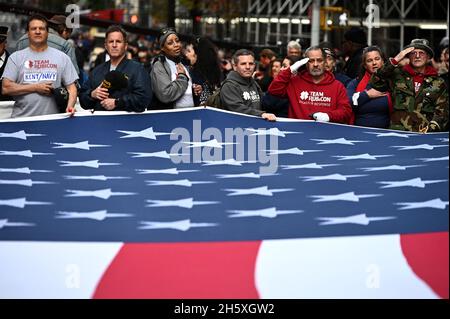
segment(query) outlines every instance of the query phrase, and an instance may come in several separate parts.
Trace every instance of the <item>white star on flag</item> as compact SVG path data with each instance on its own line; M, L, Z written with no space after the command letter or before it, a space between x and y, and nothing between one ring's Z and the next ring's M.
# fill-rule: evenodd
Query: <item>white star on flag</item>
M130 214L110 213L109 213L105 210L99 210L101 211L83 212L65 212L61 211L57 213L60 214L54 218L63 219L89 219L93 220L102 221L106 219L107 218L115 218L130 217L134 215Z
M234 159L225 159L227 160L209 161L205 161L203 162L203 166L208 166L225 165L238 166L242 166L243 163L250 163L246 161L237 161Z
M213 201L194 201L194 198L185 198L187 199L173 200L149 200L145 201L150 204L145 206L148 207L177 207L191 209L195 206L200 205L207 205L218 204L221 202Z
M262 177L275 176L280 175L275 173L267 174L257 174L252 172L250 173L232 174L220 174L214 175L218 178L223 179L242 178L253 178L258 179Z
M378 167L374 167L358 168L360 169L368 172L375 171L395 170L401 170L403 171L409 168L422 167L425 165L407 165L403 166L397 165L391 165L389 166Z
M323 164L311 163L307 163L309 164L291 165L281 165L282 168L286 170L295 169L322 169L326 167L340 166L342 164Z
M92 148L107 147L111 147L111 145L103 145L89 144L89 142L87 141L81 141L83 142L69 143L57 143L55 142L51 144L55 145L57 145L52 148L56 149L74 149L89 150Z
M22 151L0 151L0 155L13 156L21 156L26 157L33 158L33 156L41 156L56 155L53 153L47 153L33 152L29 150L26 150Z
M40 205L50 205L54 204L50 202L32 201L27 201L26 198L15 198L13 199L0 199L0 206L8 206L12 207L21 208L23 209L25 206Z
M183 144L191 145L187 148L190 148L207 147L212 148L218 148L222 149L224 145L234 145L238 143L224 142L218 142L216 138L212 140L201 142L183 142Z
M300 210L278 210L274 207L269 208L257 210L228 210L227 212L233 214L228 216L231 218L252 217L256 217L275 218L279 216L279 215L294 214L302 213L304 211Z
M111 166L122 165L119 163L102 163L98 161L100 160L93 160L89 161L83 161L79 162L73 161L57 161L62 164L61 167L83 167L94 168L98 168L101 166Z
M411 136L418 135L414 134L396 133L393 132L385 133L369 132L365 132L363 133L376 135L376 137L395 137L404 138L408 138Z
M431 158L421 158L417 159L420 160L424 162L428 162L443 161L447 161L449 160L449 156L443 156L445 157Z
M399 181L381 181L376 183L381 184L386 185L379 188L389 188L406 187L410 187L425 188L427 184L441 183L449 180L434 180L424 181L419 177L420 178L409 179L411 180Z
M368 218L366 214L357 214L359 215L355 215L344 217L319 217L315 219L322 221L324 221L318 225L323 226L328 225L351 224L356 224L366 226L375 221L380 221L396 219L397 218L393 216L377 217L369 217Z
M137 174L160 174L177 175L183 173L189 173L198 172L198 170L179 170L176 168L171 168L169 169L137 169L135 170L139 173Z
M266 150L264 151L269 152L269 155L280 155L284 154L295 155L304 155L304 153L318 152L322 152L324 150L302 150L298 148L289 148L291 149L281 150Z
M277 128L263 129L256 129L248 128L245 130L252 132L254 132L249 136L266 136L268 135L273 136L286 137L286 135L291 134L302 134L302 132L285 131L281 131Z
M150 157L167 159L171 159L171 157L190 155L188 154L178 154L176 153L170 154L166 151L159 151L157 152L144 153L142 152L128 152L128 154L130 154L134 155L133 158L145 158Z
M172 135L172 133L156 132L154 132L152 127L139 131L130 131L118 130L116 131L127 135L119 137L122 138L140 138L138 137L149 139L156 140L158 136L163 136Z
M127 179L131 179L131 177L111 176L98 175L94 176L77 176L65 175L64 177L65 179L74 180L92 180L105 181L110 180Z
M420 144L422 145L404 146L390 146L393 148L398 148L398 150L416 150L420 149L427 150L434 150L434 148L447 147L449 146L447 145L436 145L424 144Z
M348 175L334 174L330 174L332 175L320 176L300 176L305 182L314 181L332 180L341 181L347 181L348 178L364 177L369 175Z
M423 208L431 208L444 210L449 205L449 201L443 201L439 198L431 200L422 202L409 202L395 203L395 205L401 206L405 206L400 208L398 209L400 210L418 209Z
M275 193L292 191L296 189L291 188L281 189L269 189L267 185L262 187L253 188L247 189L225 189L223 190L230 193L226 195L228 196L232 196L251 195L271 196Z
M216 182L210 181L191 181L187 179L186 179L181 180L167 181L163 181L147 180L146 182L148 186L177 186L192 187L193 185L206 184L211 184Z
M65 197L94 197L102 199L108 199L112 196L122 196L137 195L137 193L127 192L112 192L111 189L102 189L98 190L89 191L77 190L65 190L70 193L72 194L66 194Z
M9 222L8 219L0 219L0 230L6 227L29 227L34 226L36 225L32 223L14 222Z
M27 167L23 167L21 168L0 168L0 172L11 173L32 174L30 173L50 173L54 171L46 170L32 170Z
M367 198L377 197L384 196L381 194L365 194L357 195L353 192L347 192L349 193L345 193L334 195L312 195L308 197L315 198L317 198L312 202L319 202L338 201L342 201L359 202L360 199Z
M0 180L0 184L7 185L14 185L25 186L30 187L34 185L55 184L55 182L41 181L34 181L30 179L27 179L23 180Z
M24 130L20 130L22 131L19 131L11 133L0 133L0 138L14 138L23 140L27 140L27 137L32 137L45 136L47 135L41 134L29 134L24 131Z
M346 156L334 156L332 157L339 158L338 160L357 160L361 159L366 160L377 160L378 158L391 157L394 155L371 155L367 153L363 154Z
M192 223L189 218L185 220L181 220L172 222L165 222L143 221L139 222L143 225L137 228L142 230L167 229L172 229L182 231L187 231L192 228L205 227L214 227L220 225L216 223Z
M321 142L317 144L320 145L334 144L349 145L355 145L355 143L361 143L370 142L368 141L350 140L348 140L344 138L339 138L337 139L312 139L310 140Z

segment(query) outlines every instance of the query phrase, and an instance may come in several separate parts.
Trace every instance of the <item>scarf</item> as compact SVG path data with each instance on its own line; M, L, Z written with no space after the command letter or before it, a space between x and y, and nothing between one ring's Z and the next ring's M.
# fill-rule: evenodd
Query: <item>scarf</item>
M356 87L356 92L361 92L365 90L369 83L371 76L371 74L370 74L366 71L363 77ZM387 93L387 97L388 101L389 112L392 113L393 111L393 105L391 95L388 91Z

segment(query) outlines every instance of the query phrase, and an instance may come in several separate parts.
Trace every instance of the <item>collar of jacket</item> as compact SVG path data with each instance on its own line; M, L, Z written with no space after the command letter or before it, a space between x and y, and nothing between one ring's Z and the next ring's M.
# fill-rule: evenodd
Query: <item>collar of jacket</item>
M125 56L116 67L117 68L115 69L120 71L129 61L126 56ZM109 71L111 64L111 60L107 61L106 64Z
M427 65L425 69L424 73L422 73L423 76L437 76L438 74L436 70L432 67L428 65ZM408 73L412 76L415 76L421 74L415 71L410 64L408 64L403 67L403 70Z

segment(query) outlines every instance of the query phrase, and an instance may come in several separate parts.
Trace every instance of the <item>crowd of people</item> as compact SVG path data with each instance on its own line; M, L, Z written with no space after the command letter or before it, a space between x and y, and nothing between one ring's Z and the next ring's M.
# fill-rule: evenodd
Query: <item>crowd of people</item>
M82 108L97 111L117 111L141 112L148 110L181 108L206 105L218 107L232 111L261 117L266 120L275 121L281 117L419 132L448 131L448 41L441 46L438 59L433 59L435 53L426 39L415 39L395 56L388 59L378 45L368 46L365 32L359 28L352 28L345 33L342 48L345 60L339 58L335 49L325 44L310 47L303 51L299 41L290 41L286 48L287 56L281 57L270 49L263 49L257 56L249 49L239 49L230 57L216 47L207 37L196 37L184 44L175 29L164 28L151 48L154 56L149 56L150 49L140 50L146 44L131 44L124 29L118 25L112 25L106 30L104 44L105 51L97 57L91 70L86 71L82 48L71 43L69 38L72 30L65 26L65 16L55 16L49 20L39 14L29 17L26 34L17 41L16 51L11 54L5 51L8 28L0 26L0 56L1 100L15 100L12 117L43 115L61 112L75 112L77 97Z

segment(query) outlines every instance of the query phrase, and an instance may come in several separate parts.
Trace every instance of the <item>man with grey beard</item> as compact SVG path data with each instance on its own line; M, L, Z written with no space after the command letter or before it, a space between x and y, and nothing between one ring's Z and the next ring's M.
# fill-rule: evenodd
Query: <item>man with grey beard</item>
M305 58L297 62L290 67L280 72L269 87L269 93L275 96L283 97L288 96L290 103L288 114L290 118L305 119L313 119L317 121L350 124L353 116L345 88L342 83L336 80L333 74L329 71L325 71L325 65L326 53L318 46L309 47L305 52ZM306 64L306 68L300 68Z

